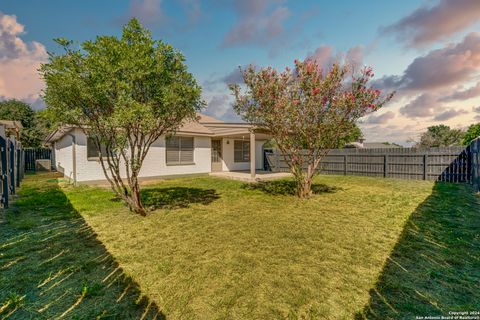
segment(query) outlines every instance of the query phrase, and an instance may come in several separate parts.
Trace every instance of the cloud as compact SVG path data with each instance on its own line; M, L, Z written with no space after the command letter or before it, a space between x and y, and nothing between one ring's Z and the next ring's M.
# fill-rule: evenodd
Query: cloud
M160 24L165 23L168 19L162 9L162 0L131 0L127 14L124 20L128 20L133 17L137 18L141 23L147 25L151 26Z
M365 55L364 51L365 51L363 46L356 46L351 48L347 51L345 55L345 62L356 68L360 67L363 65L364 55Z
M185 11L190 24L194 24L201 18L202 14L201 6L200 4L200 0L180 0L180 2L182 6Z
M205 113L208 115L227 121L239 122L241 120L239 116L235 113L231 104L231 97L226 94L217 95L212 97L208 103Z
M480 82L478 82L475 86L468 89L462 91L458 91L452 94L441 99L441 101L446 101L444 102L453 101L461 101L466 100L480 96Z
M235 0L234 5L237 13L238 19L234 26L228 31L223 40L222 47L231 47L247 45L255 45L266 46L278 41L285 31L284 24L291 14L287 7L278 5L280 1L270 0Z
M40 43L35 41L28 43L23 40L21 36L24 32L24 25L18 23L16 15L6 15L0 11L0 95L5 99L10 99L14 98L36 104L33 106L38 108L43 106L43 102L39 102L40 93L44 85L37 71L41 63L46 62L48 58L45 46Z
M388 112L378 115L371 115L366 119L364 123L367 124L385 124L390 120L394 118L395 118L395 113L391 111L388 111Z
M129 6L127 12L121 16L114 17L113 22L117 25L123 25L133 18L139 19L140 23L150 28L154 28L160 26L162 27L161 32L184 32L189 29L199 21L203 15L201 4L201 0L179 0L175 2L176 9L184 15L180 19L173 20L164 7L165 4L170 2L164 2L164 0L129 0Z
M320 46L307 56L306 60L313 60L324 70L329 70L334 63L345 63L355 68L359 68L363 65L363 61L365 53L364 46L356 46L349 49L345 52L339 51L335 52L334 48L326 45Z
M480 116L480 106L476 107L473 107L472 111L479 114Z
M467 113L463 110L450 109L436 115L435 116L433 119L433 120L438 121L444 121L449 120L453 118L462 114Z
M395 23L386 27L379 29L382 34L395 34L397 38L411 47L420 47L448 37L455 34L460 31L479 21L480 11L480 1L476 0L441 0L435 5L431 7L424 6L419 8Z
M384 142L386 141L391 142L398 143L402 145L408 145L412 144L408 141L414 136L417 136L423 129L416 124L400 125L373 125L358 124L361 128L363 134L366 139L366 142Z
M444 110L443 106L438 103L438 96L430 93L423 93L404 106L400 108L400 113L405 116L411 118L422 118L434 116L438 112Z
M243 75L239 68L237 67L229 73L223 77L221 78L222 82L228 85L229 84L239 84L244 82ZM247 68L245 65L242 69L243 70Z
M243 84L244 82L243 75L239 68L240 67L235 67L232 71L222 76L218 76L218 74L214 74L210 76L210 79L206 80L202 83L203 87L210 91L216 90L219 85L222 85L222 89L226 89L229 84ZM244 70L249 67L246 65L241 67L241 69Z
M470 80L480 69L480 33L476 32L472 32L466 36L460 43L447 45L443 48L430 51L425 55L417 58L409 65L401 76L395 75L385 76L374 83L382 88L395 89L410 91L435 90L441 88L452 86Z

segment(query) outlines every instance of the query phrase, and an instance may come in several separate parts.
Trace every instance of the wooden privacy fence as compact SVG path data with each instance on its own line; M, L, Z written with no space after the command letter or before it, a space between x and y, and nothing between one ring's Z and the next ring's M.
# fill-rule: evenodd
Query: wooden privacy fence
M44 159L51 160L52 160L52 150L48 148L24 148L25 158L24 162L25 166L25 171L31 171L35 172L36 170L36 160Z
M3 134L4 130L0 130L3 131L0 135L0 162L1 182L0 184L1 206L6 209L9 205L11 195L15 194L17 189L20 185L20 183L24 176L24 153L21 147L21 145L13 136L8 138Z
M424 149L408 148L366 149L332 149L320 164L319 171L323 174L350 175L369 176L395 178L419 180L430 180L465 183L479 183L478 170L478 151L480 144L478 138L470 147L453 147ZM273 171L288 171L289 169L282 154L277 151L265 154ZM473 150L477 150L475 163ZM476 172L474 169L476 164Z
M469 149L470 147L472 175L471 180L471 181L477 191L480 191L480 137L470 143Z

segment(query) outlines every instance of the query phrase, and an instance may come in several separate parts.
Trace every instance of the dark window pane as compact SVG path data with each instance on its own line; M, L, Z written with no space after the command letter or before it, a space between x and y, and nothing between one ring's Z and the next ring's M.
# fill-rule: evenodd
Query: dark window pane
M194 159L194 137L180 137L174 136L172 137L167 137L166 142L166 164L189 164L193 163Z

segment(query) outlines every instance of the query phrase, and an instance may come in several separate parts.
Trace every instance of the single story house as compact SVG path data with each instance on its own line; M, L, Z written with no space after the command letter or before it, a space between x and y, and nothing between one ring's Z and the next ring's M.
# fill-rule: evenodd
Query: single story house
M228 123L203 114L197 114L198 121L185 123L172 137L161 136L151 147L147 156L144 161L140 174L140 179L152 179L178 175L198 174L223 171L250 171L251 177L255 179L255 171L263 168L263 145L271 138L265 133L257 130L251 125L244 123ZM98 151L94 144L80 128L73 126L64 126L52 132L45 141L52 145L53 151L52 161L55 168L67 178L76 183L96 183L106 181L98 156Z

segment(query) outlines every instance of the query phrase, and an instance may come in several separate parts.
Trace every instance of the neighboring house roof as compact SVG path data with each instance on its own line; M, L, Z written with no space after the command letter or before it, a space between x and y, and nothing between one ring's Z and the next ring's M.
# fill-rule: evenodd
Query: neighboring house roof
M350 143L345 146L347 148L355 148L372 149L376 149L395 148L402 148L402 146L391 144L379 142L368 142L370 143L362 142L352 142L354 143Z
M5 132L8 134L6 135L14 134L17 140L20 139L20 133L23 128L23 127L20 121L6 120L0 120L0 125L3 125L5 128Z
M6 129L14 129L19 130L23 129L23 127L20 121L4 120L0 120L0 125L4 125Z
M399 145L385 143L379 142L372 142L368 143L363 143L363 148L370 148L368 149L377 148L402 148L402 146L397 146Z
M252 125L245 123L227 123L215 118L197 112L197 121L191 121L187 122L177 130L177 134L186 134L216 137L224 136L244 135L249 134L253 127ZM56 141L62 137L76 126L68 125L60 128L49 134L46 140L47 144Z

